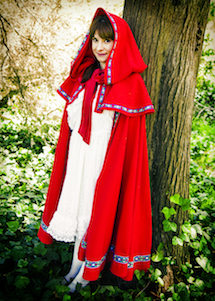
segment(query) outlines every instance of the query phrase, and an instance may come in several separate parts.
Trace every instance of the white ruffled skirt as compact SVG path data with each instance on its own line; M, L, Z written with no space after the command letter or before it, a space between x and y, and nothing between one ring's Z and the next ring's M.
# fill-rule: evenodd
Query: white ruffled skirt
M67 111L68 113L68 123L72 131L70 139L68 159L66 173L57 209L51 221L47 231L53 238L59 241L69 242L73 242L76 237L80 239L84 236L90 221L96 183L101 171L103 165L112 128L113 123L114 111L105 110L101 113L94 112L98 91L97 87L97 92L93 102L93 106L91 124L91 130L90 145L86 144L78 132L81 120L82 109L82 105L84 94L84 90L80 92L77 99L72 104L68 105Z

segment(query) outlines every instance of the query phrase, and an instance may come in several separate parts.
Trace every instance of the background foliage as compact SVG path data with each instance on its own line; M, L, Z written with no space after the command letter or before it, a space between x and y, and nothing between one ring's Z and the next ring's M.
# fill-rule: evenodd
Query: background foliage
M68 293L68 288L61 285L61 278L67 271L71 262L71 255L72 245L56 242L50 246L46 246L39 242L37 235L48 186L59 129L59 121L40 116L26 114L18 103L10 102L1 109L0 142L0 176L0 272L0 300L20 300L24 301L41 300L145 300L182 300L215 301L214 286L215 282L215 170L215 88L213 72L215 63L211 58L214 54L212 49L203 50L202 62L198 77L192 128L191 150L190 187L190 199L184 199L177 195L172 196L170 206L162 209L164 217L163 224L164 231L172 231L180 234L173 237L172 244L177 244L181 246L188 244L190 252L190 260L180 268L175 265L174 257L164 257L161 243L152 257L153 263L148 274L136 271L134 280L127 284L112 276L105 270L98 281L83 289L79 287L72 297ZM189 210L189 221L182 225L177 230L177 225L172 221L175 214L174 206L181 206L183 210ZM165 275L156 265L161 262L167 269L170 265L173 270L174 285L167 288L164 279ZM207 36L205 43L210 45L210 38Z

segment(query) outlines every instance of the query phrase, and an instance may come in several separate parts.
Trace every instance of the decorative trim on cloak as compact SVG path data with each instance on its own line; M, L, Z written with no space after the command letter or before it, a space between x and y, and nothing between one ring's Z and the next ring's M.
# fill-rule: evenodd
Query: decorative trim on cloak
M96 110L101 112L101 107L103 103L104 98L107 86L104 84L103 84L101 89L100 92L99 97L98 95L99 99L98 104Z
M100 261L93 261L85 260L85 266L88 268L100 268L102 264L103 264L106 259L106 255L104 255Z
M99 99L96 111L101 112L103 108L104 109L109 109L117 111L124 113L135 114L146 113L146 114L151 111L154 111L154 106L152 105L150 105L142 107L135 109L130 109L126 107L120 105L114 104L109 104L103 103L104 98L107 86L104 84L103 84L98 97ZM67 99L69 104L73 102L74 100L78 95L84 87L83 83L82 85L81 83L74 93L72 97L71 97L60 87L58 90L61 95Z
M129 113L132 114L136 114L145 112L149 111L154 110L154 106L152 105L145 106L140 108L134 109L130 109L126 107L120 105L114 104L102 104L101 107L103 109L107 108L108 109L117 110L123 112Z
M72 96L71 98L61 87L58 89L58 91L62 96L68 100L68 104L72 103L74 100L78 95L84 87L83 83L82 85L81 83L78 88L76 90Z
M89 37L89 29L88 31L79 48L77 53L76 54L71 66L71 68L74 64L78 56L86 42L88 37Z
M45 221L41 220L41 226L44 231L47 232L48 226L43 222Z
M109 252L113 252L113 261L117 262L115 263L126 264L128 269L129 269L133 268L136 263L141 263L150 262L151 254L145 255L138 255L134 256L132 261L129 261L129 256L121 256L114 253L115 246L113 245L111 245L109 251Z
M84 237L81 242L81 247L84 249L86 249L87 245L87 243L84 239Z
M120 264L126 264L128 269L129 269L133 268L136 263L141 263L150 262L151 256L150 254L144 255L138 255L134 256L132 261L129 261L129 256L122 256L115 254L114 249L115 251L115 246L113 245L111 245L109 249L109 251L103 256L101 260L97 261L90 261L85 259L85 264L87 268L97 268L101 267L101 266L106 259L108 253L109 252L113 252L113 261ZM85 240L85 235L81 242L81 246L85 251L87 247L87 243Z
M118 41L118 29L115 21L113 17L107 12L106 12L114 27L114 34L115 32L114 40L114 44L108 61L107 68L107 83L108 85L112 83L112 63L113 57Z
M114 117L113 120L113 127L111 128L114 128L119 118L120 114L119 112L115 111Z

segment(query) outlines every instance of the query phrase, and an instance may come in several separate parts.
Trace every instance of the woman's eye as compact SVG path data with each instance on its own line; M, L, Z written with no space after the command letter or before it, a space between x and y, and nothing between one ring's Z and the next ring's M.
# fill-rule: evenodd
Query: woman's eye
M107 43L111 41L111 39L105 39L106 44Z
M94 37L93 36L92 41L96 42L98 40Z

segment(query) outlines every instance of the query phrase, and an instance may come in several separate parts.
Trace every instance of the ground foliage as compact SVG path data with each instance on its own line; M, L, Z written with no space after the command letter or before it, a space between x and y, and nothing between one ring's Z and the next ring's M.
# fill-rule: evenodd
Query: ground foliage
M214 62L205 59L213 53L211 49L203 52L202 63L198 79L192 130L191 148L190 189L190 199L184 199L176 194L170 198L171 205L162 209L164 215L163 226L164 231L179 232L179 236L173 236L172 244L182 246L188 243L190 252L190 261L186 263L179 270L175 263L174 258L164 256L162 242L152 257L153 263L160 262L165 266L171 266L174 272L174 284L166 290L162 272L157 268L151 267L148 275L136 270L133 282L125 283L114 277L106 269L99 280L83 289L77 286L77 291L71 296L68 292L68 288L60 283L71 262L72 245L56 242L50 246L46 246L39 242L37 235L48 186L60 124L48 121L44 118L39 119L23 116L19 111L7 106L7 115L10 119L4 118L1 123L0 132L1 162L1 172L0 184L1 188L0 201L0 258L1 279L0 300L20 300L24 301L41 300L138 300L169 300L199 300L210 301L215 300L215 296L213 288L215 284L215 262L214 258L215 248L215 158L214 150L215 144L215 84L211 79ZM189 220L180 226L180 231L172 220L175 214L175 206L181 206L182 210L189 210Z

